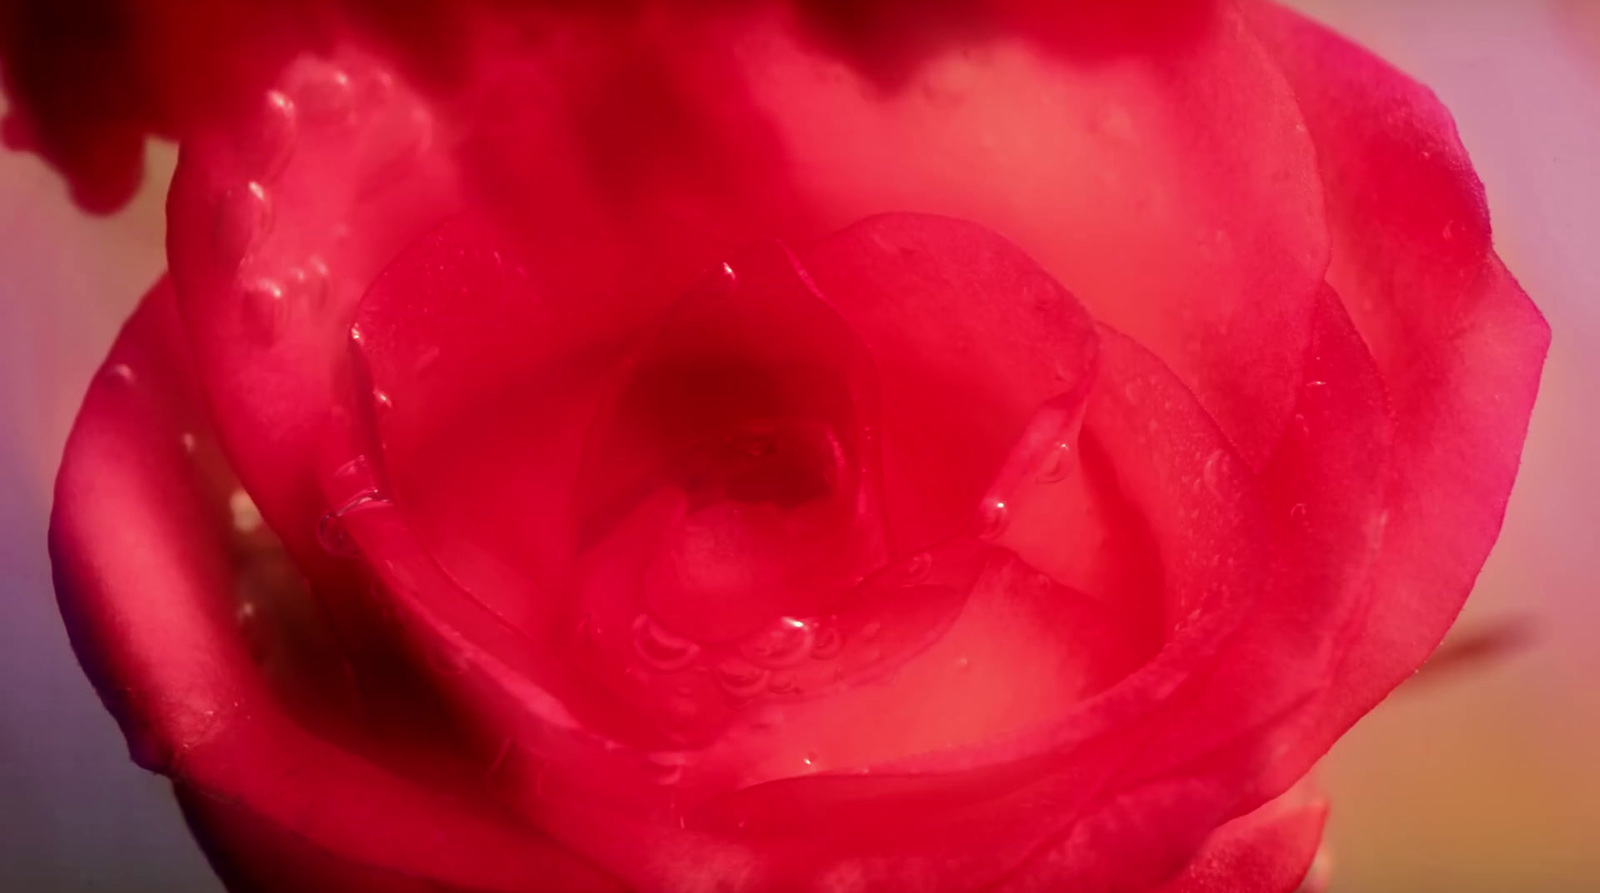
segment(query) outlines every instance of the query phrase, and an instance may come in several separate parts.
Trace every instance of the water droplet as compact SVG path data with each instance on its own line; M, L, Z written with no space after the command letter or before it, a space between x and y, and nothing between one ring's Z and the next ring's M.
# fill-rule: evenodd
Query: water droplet
M754 634L741 645L741 653L754 664L772 669L780 669L794 666L806 660L812 652L814 632L810 624L797 619L785 617Z
M324 261L313 255L301 266L293 270L288 276L287 293L292 297L295 304L315 311L323 309L326 305L330 290L330 272Z
M386 391L380 390L373 390L373 399L375 406L379 412L386 413L392 411L394 407L394 403L391 397Z
M129 365L123 363L119 363L111 365L107 370L107 375L113 380L126 385L133 385L136 381L136 375Z
M260 511L249 495L243 489L236 489L230 494L228 503L233 527L239 533L248 535L256 532L262 527L263 521Z
M776 672L770 678L768 684L768 690L774 693L789 693L797 690L798 680L793 672Z
M306 119L315 124L326 126L348 123L353 117L355 108L355 90L349 74L341 69L328 67L308 74L300 83L295 93L298 103Z
M283 332L288 318L288 308L282 286L273 279L261 278L241 285L241 309L243 321L247 334L259 344L269 345L275 342Z
M270 228L272 207L269 194L260 182L252 181L242 186L229 189L223 196L218 208L213 234L215 247L221 262L229 268L236 267L259 238Z
M353 557L359 554L359 550L351 539L344 525L344 519L356 512L388 506L387 502L376 489L368 489L356 494L340 506L324 514L319 520L316 531L318 540L323 549L331 554L344 557Z
M983 539L994 539L1000 536L1005 530L1008 523L1009 510L1006 503L1000 499L991 497L986 499L980 507L978 536Z
M1303 524L1307 516L1308 509L1305 503L1296 503L1290 508L1289 517L1292 523Z
M253 126L242 131L237 150L243 169L260 181L271 182L282 173L293 153L297 137L298 114L293 100L280 90L270 90L265 95Z
M818 660L828 660L838 656L843 650L843 638L836 627L831 625L823 625L817 627L814 632L811 657Z
M966 672L970 670L971 666L971 662L970 658L966 656L962 656L956 660L956 668L958 672Z
M718 665L714 670L713 674L718 686L734 701L746 701L755 697L765 691L770 673L767 669L736 660L728 660Z
M1062 480L1070 474L1073 468L1070 443L1064 442L1058 442L1049 449L1044 458L1039 475L1039 481L1046 483L1054 483Z
M881 622L875 620L869 622L862 627L860 631L860 640L869 642L874 640L882 633L882 626Z
M672 672L686 668L698 658L701 648L697 643L667 631L647 615L641 614L635 619L632 629L632 638L635 654L646 664L657 671Z
M802 762L807 769L812 769L816 768L820 762L820 757L818 753L814 752L808 752L803 758Z
M674 785L682 780L688 760L687 755L680 752L657 752L644 755L645 771L654 783L662 785Z
M933 558L931 553L923 552L915 555L907 561L902 579L902 585L907 586L918 585L928 578L933 566Z
M1223 450L1216 450L1209 456L1204 464L1202 474L1203 482L1213 495L1221 497L1224 482L1226 455Z
M193 455L197 447L197 440L194 434L189 432L185 432L180 436L180 441L186 454Z

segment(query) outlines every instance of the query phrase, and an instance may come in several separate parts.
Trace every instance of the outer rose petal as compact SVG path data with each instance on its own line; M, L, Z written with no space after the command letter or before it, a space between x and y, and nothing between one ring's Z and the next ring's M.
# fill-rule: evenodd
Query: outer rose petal
M1329 278L1370 350L1390 398L1394 422L1393 469L1384 489L1385 525L1372 572L1370 603L1346 633L1348 643L1318 699L1296 720L1303 760L1311 759L1420 665L1455 619L1501 526L1549 340L1549 327L1492 250L1487 205L1448 113L1426 89L1343 37L1274 5L1251 4L1249 19L1291 82L1317 146L1335 239ZM1269 780L1266 797L1278 788Z
M1301 888L1316 855L1327 812L1327 802L1305 789L1310 783L1306 782L1245 816L1232 820L1215 831L1181 875L1153 893L1293 893Z
M171 290L163 280L130 321L92 387L69 441L57 487L50 534L58 595L77 652L142 766L170 775L195 793L238 804L233 821L246 814L285 835L313 841L333 864L349 863L349 872L395 872L470 889L518 891L550 881L560 890L615 890L612 883L531 829L519 828L437 790L396 776L308 731L267 686L238 629L233 581L220 531L226 522L213 511L181 434L205 432Z

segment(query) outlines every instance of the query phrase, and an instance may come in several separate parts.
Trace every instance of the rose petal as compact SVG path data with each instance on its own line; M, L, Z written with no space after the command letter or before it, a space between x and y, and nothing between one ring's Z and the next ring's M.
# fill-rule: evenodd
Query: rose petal
M1328 805L1303 783L1270 803L1217 829L1179 877L1160 887L1156 893L1296 893L1307 877L1321 841Z
M179 436L204 424L184 350L172 290L163 283L154 289L127 327L92 387L71 436L57 486L50 538L59 599L76 649L141 764L215 797L239 804L262 821L313 841L341 860L474 888L513 891L555 875L579 889L612 889L610 883L530 829L514 826L442 793L393 774L311 732L285 711L263 680L235 626L232 586L216 515L202 503L194 468Z
M1372 597L1350 629L1323 696L1305 709L1295 747L1303 762L1320 753L1354 721L1420 665L1454 620L1501 526L1549 338L1548 326L1493 253L1484 196L1447 113L1427 90L1368 53L1319 26L1269 5L1251 6L1251 21L1291 82L1315 140L1328 191L1335 250L1329 276L1381 373L1394 415L1393 473L1385 484L1382 538L1371 574ZM1267 782L1267 797L1284 782Z

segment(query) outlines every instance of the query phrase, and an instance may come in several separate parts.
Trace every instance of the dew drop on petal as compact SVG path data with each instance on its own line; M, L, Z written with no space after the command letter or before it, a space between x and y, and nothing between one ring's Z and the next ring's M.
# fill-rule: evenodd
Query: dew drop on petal
M1305 523L1308 511L1306 503L1296 503L1291 508L1289 514L1290 521L1296 524L1301 524Z
M301 266L293 270L288 276L286 289L296 305L318 312L326 306L330 288L330 271L324 262L318 257L312 256Z
M796 666L811 656L815 632L810 624L793 618L783 617L750 636L741 646L741 654L754 664L772 669L781 669Z
M654 783L662 785L674 785L682 780L688 760L686 756L680 752L657 752L648 754L644 757L644 766L647 774Z
M261 278L244 283L241 287L241 313L247 334L259 344L270 345L280 337L287 321L288 309L283 287L277 281L267 278Z
M236 489L230 495L228 502L232 525L236 532L247 535L255 533L262 527L263 521L261 514L255 503L243 489Z
M933 558L930 552L923 552L917 554L907 561L901 582L905 586L915 586L925 581L931 572L933 564Z
M1204 483L1213 495L1221 496L1224 481L1226 454L1221 450L1215 450L1207 459L1203 467L1202 476Z
M635 620L632 627L632 641L635 654L650 668L663 672L670 672L686 668L698 658L701 648L697 643L667 631L647 615L641 614Z
M253 181L231 189L224 194L218 207L214 230L214 244L220 263L229 268L236 267L259 238L270 228L272 208L269 193L259 182Z
M984 500L979 510L979 537L983 539L995 539L1005 532L1008 522L1009 510L1006 503L999 498L991 497Z
M768 683L768 690L778 694L794 692L798 686L798 681L793 672L781 671L773 673Z
M318 125L327 126L348 123L353 117L355 109L355 89L349 74L341 69L331 67L311 72L300 82L296 91L296 99L307 120Z
M1054 483L1062 480L1069 475L1073 467L1071 459L1071 445L1066 442L1059 442L1048 450L1044 458L1039 475L1039 480L1044 483Z
M819 660L828 660L838 656L843 650L843 638L837 628L832 625L819 625L814 632L811 654L811 658Z
M107 370L107 375L114 381L127 385L131 385L135 383L138 378L130 366L124 363L117 363L110 366Z
M713 675L718 685L729 698L738 701L746 701L755 697L765 691L770 674L767 669L740 661L730 660L718 664L713 671Z
M337 556L352 557L359 553L344 526L343 520L352 513L388 506L388 502L377 490L369 489L356 494L340 506L325 513L319 520L317 527L318 542L326 552Z
M295 148L298 126L298 113L293 100L280 90L268 90L264 97L252 127L242 130L238 150L240 160L245 170L259 181L270 182L283 172Z

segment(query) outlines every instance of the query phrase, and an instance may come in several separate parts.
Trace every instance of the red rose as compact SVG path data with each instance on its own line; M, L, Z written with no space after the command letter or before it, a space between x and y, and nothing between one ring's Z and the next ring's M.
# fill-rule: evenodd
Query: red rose
M1279 8L1253 3L750 3L422 5L403 14L309 2L299 15L236 1L206 21L260 24L247 50L173 55L208 35L156 2L105 34L135 78L118 103L92 105L107 81L55 81L12 21L8 78L26 101L14 127L110 205L135 149L84 154L93 133L176 132L183 151L169 201L169 278L151 290L90 391L64 458L51 534L60 598L79 655L144 766L168 775L221 874L237 890L1290 891L1302 882L1319 839L1324 806L1301 778L1338 735L1419 665L1452 621L1499 529L1549 333L1492 250L1484 201L1447 116L1427 92L1358 48Z

